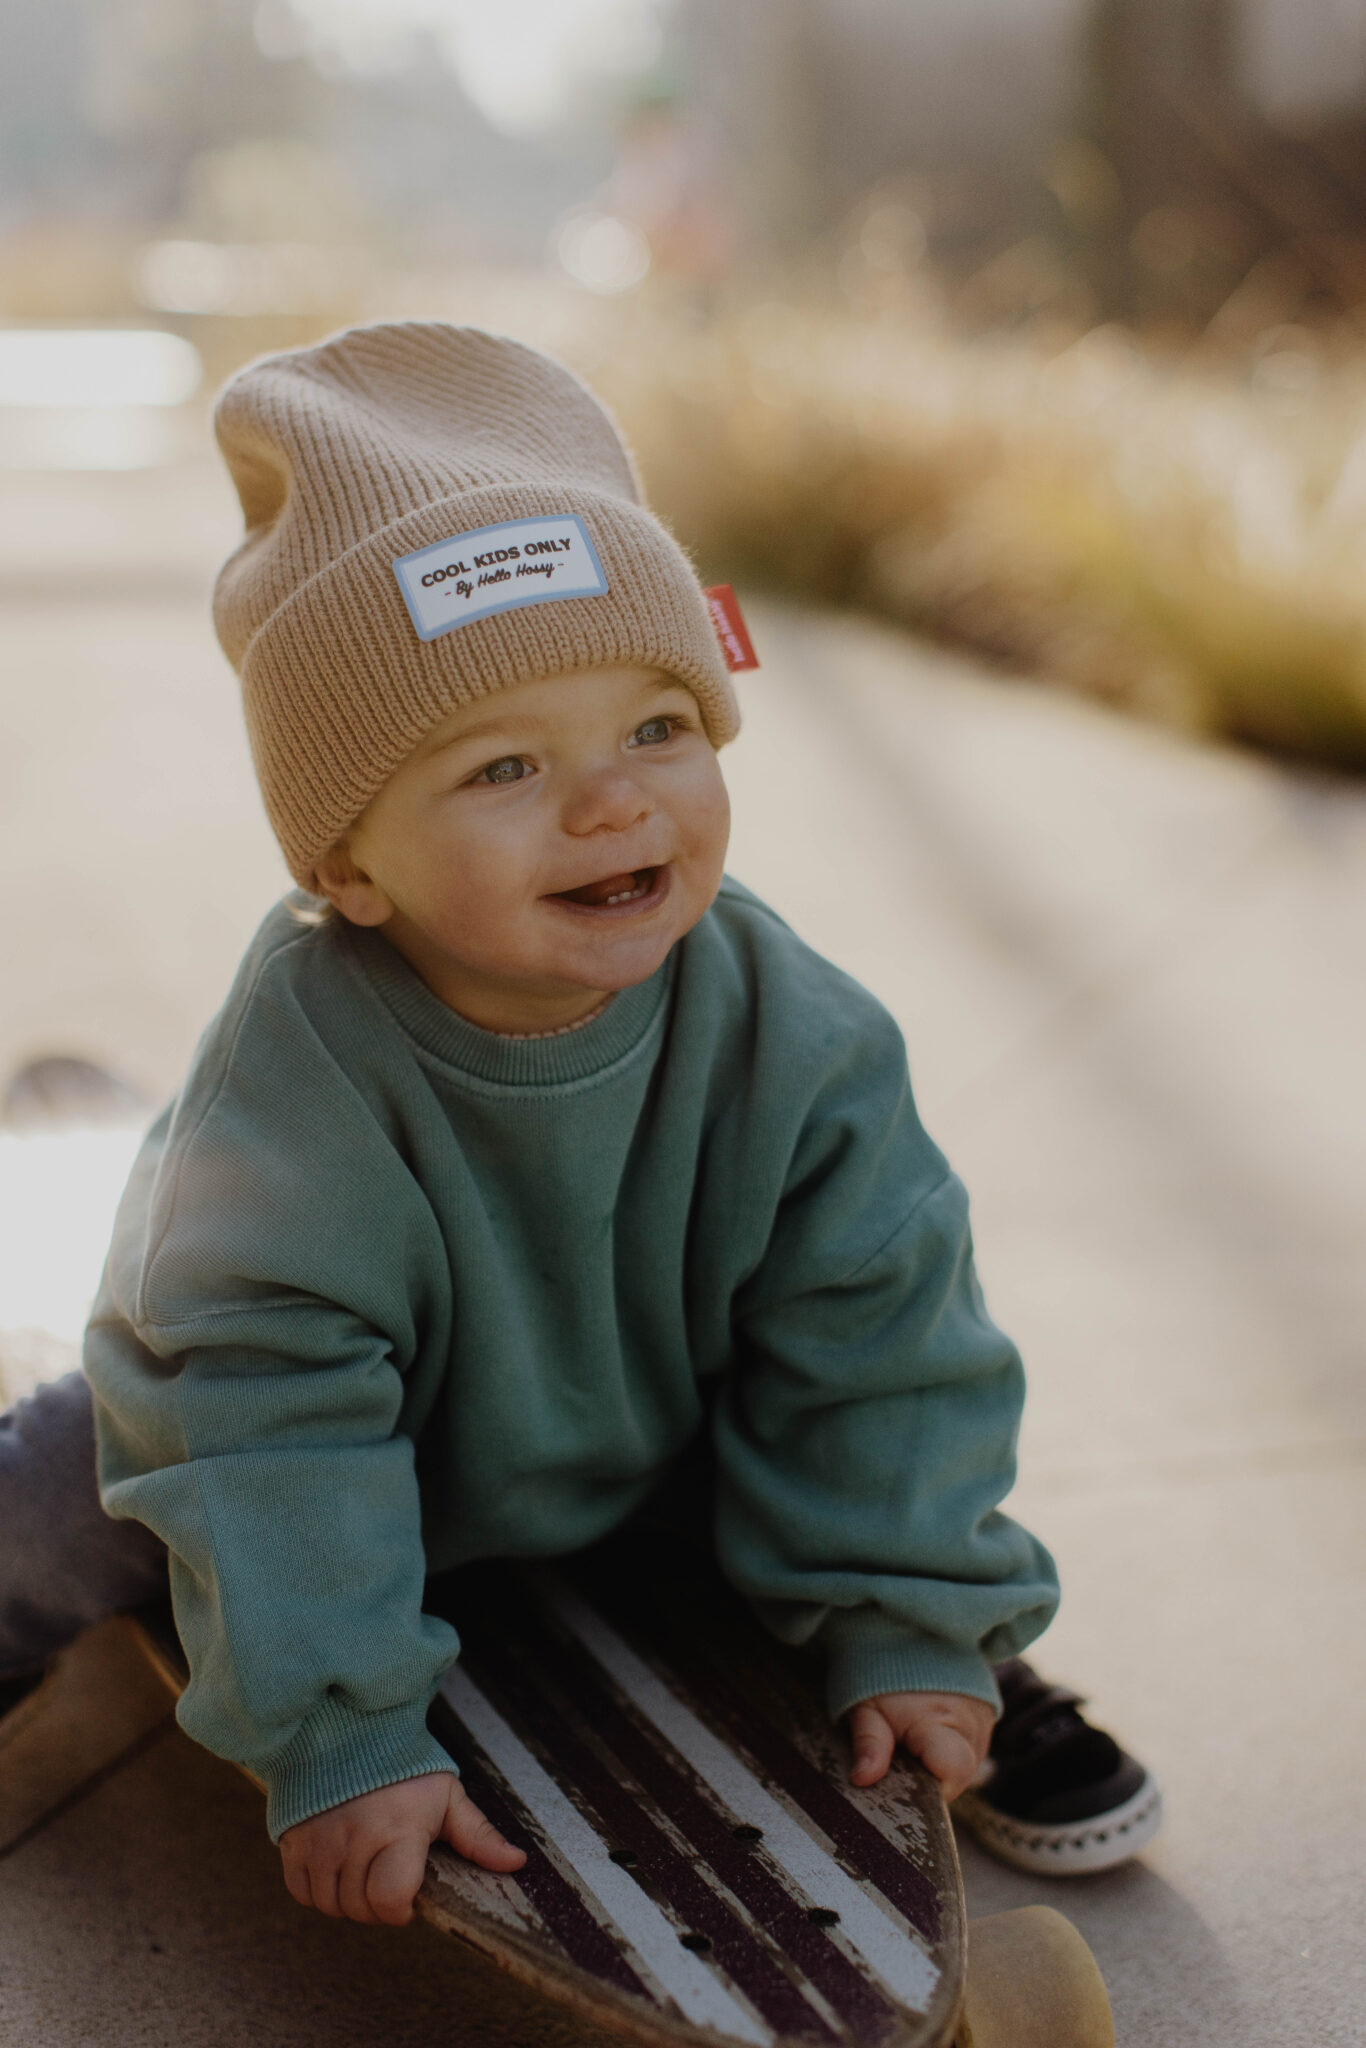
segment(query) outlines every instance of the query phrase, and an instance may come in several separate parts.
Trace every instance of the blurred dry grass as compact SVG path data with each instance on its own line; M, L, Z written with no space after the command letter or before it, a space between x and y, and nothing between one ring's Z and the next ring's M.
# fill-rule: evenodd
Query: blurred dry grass
M1313 335L1289 328L1243 366L1163 366L1117 329L1100 328L1052 352L1032 339L955 340L930 319L860 317L828 305L763 300L701 323L644 296L617 308L582 365L620 414L643 462L653 499L709 573L872 609L1191 731L1231 736L1341 767L1366 767L1366 378L1351 347L1327 359Z

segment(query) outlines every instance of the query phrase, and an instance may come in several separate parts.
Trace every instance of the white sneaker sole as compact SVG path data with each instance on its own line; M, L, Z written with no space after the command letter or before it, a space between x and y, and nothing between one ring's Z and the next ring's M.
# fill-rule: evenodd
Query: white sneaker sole
M1064 1876L1089 1874L1110 1869L1138 1854L1156 1836L1162 1821L1162 1794L1156 1780L1148 1773L1138 1791L1123 1805L1089 1819L1059 1825L1031 1823L998 1812L973 1791L964 1792L954 1804L952 1812L996 1858L1031 1873Z

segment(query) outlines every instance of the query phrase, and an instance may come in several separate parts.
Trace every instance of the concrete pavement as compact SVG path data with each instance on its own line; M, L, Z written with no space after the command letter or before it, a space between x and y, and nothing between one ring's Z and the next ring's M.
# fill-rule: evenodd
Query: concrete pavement
M1033 1381L1016 1509L1058 1552L1067 1599L1038 1661L1094 1695L1098 1713L1158 1768L1170 1796L1167 1829L1142 1864L1094 1882L1036 1883L964 1850L975 1911L1046 1898L1077 1920L1103 1962L1125 2048L1345 2048L1362 2040L1366 1961L1359 1929L1366 1818L1360 1739L1362 1557L1366 1554L1366 1266L1359 1245L1366 1148L1360 1051L1366 1019L1366 792L1222 750L1200 748L1029 685L1006 682L865 622L752 607L763 671L743 680L747 729L726 760L737 813L732 869L889 1002L906 1029L922 1111L972 1189L987 1297L1024 1346ZM76 1051L111 1065L152 1096L168 1090L281 873L251 785L232 689L202 615L209 563L233 531L231 505L212 476L42 480L37 494L0 490L6 681L0 703L0 861L9 909L0 1073L35 1051ZM27 1732L30 1766L0 1774L0 2035L27 2044L130 2044L513 2041L549 2048L576 2038L511 1989L418 1930L398 1938L307 1919L285 1899L250 1790L167 1727L114 1632L86 1642L75 1679L120 1702L129 1749L93 1763L58 1717ZM80 601L42 577L75 533L91 566Z
M1360 1052L1366 1020L1366 798L1359 789L1183 742L1029 686L1002 683L862 623L774 615L761 621L766 668L748 687L749 732L730 772L738 823L733 865L813 940L881 993L904 1023L923 1112L971 1186L987 1299L1024 1346L1033 1384L1014 1508L1058 1553L1066 1599L1037 1661L1094 1695L1097 1713L1157 1766L1169 1794L1168 1825L1144 1863L1095 1883L1041 1886L966 1854L970 1901L980 1911L1048 1895L1082 1926L1106 1969L1124 2041L1136 2047L1360 2042L1366 1987L1358 1908L1366 1866L1366 1782L1359 1767L1362 1579L1366 1544L1366 1266L1360 1246L1366 1131Z

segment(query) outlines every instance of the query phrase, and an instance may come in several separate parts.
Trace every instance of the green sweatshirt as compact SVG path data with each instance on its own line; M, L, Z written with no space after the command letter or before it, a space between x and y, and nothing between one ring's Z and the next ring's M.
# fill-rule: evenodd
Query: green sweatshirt
M965 1195L916 1117L898 1028L873 997L808 948L749 892L732 883L659 971L577 1032L530 1042L490 1035L443 1006L381 936L341 923L303 928L282 904L263 923L175 1101L150 1132L121 1205L84 1356L96 1397L104 1506L148 1525L169 1545L176 1616L192 1674L179 1711L187 1733L267 1782L271 1835L345 1798L450 1764L424 1725L431 1694L459 1648L452 1628L422 1611L424 1575L488 1556L555 1556L596 1540L636 1510L701 1424L710 1381L717 1548L722 1567L777 1637L824 1651L831 1714L884 1690L947 1689L996 1700L989 1662L1015 1653L1048 1623L1057 1595L1047 1552L995 1507L1011 1484L1023 1381L1017 1352L987 1319L972 1265Z

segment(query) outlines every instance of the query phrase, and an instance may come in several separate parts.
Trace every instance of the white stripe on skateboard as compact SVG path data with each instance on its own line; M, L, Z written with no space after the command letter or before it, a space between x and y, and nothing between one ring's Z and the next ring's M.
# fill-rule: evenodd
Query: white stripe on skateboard
M680 1945L678 1932L625 1870L611 1862L607 1848L494 1707L457 1663L445 1676L440 1689L447 1702L667 1993L695 2024L713 2027L735 2038L767 2046L772 2033L743 2008L708 1967Z
M764 1847L814 1904L838 1910L840 1931L887 1986L914 2011L927 2011L940 1974L937 1966L911 1937L872 1900L633 1651L589 1604L551 1573L535 1573L535 1582L543 1589L553 1609L626 1694L740 1820L763 1829Z

